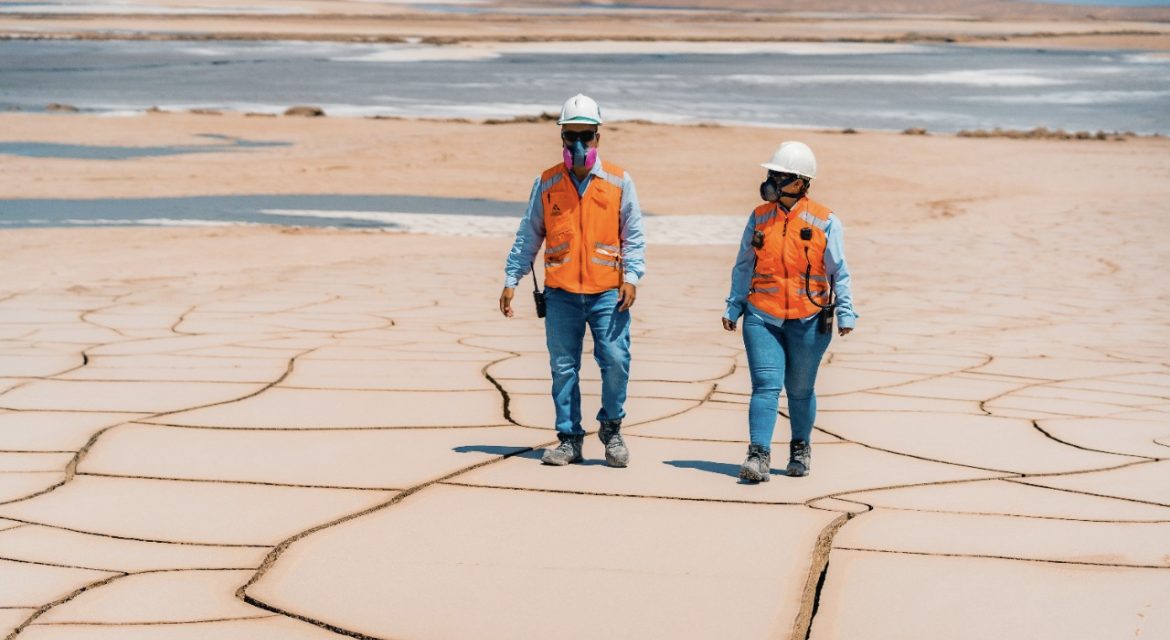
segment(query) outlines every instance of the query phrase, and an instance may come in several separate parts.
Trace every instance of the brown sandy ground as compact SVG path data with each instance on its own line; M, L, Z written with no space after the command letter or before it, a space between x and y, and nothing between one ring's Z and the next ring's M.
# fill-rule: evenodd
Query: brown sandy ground
M1170 635L1170 345L1167 261L1169 155L1164 141L1020 141L623 125L607 128L606 157L631 168L648 210L745 215L760 175L755 165L781 138L806 138L819 151L823 176L814 192L845 219L860 320L856 333L833 342L818 382L820 401L811 477L743 487L734 478L745 449L748 377L739 336L718 329L734 247L652 245L634 316L635 354L626 429L634 463L625 470L605 468L597 440L587 441L588 465L541 468L532 449L552 441L544 335L527 304L509 321L495 311L507 238L452 238L302 229L65 229L0 231L0 633L19 640L392 638L566 637L993 638L1155 638ZM293 141L292 148L115 162L6 159L2 190L14 196L86 197L224 192L357 192L463 194L522 199L532 175L548 162L549 126L177 116L102 121L70 116L5 116L25 140L95 143L191 143L203 131ZM598 404L597 366L585 362L585 415ZM453 150L443 140L474 127L476 148ZM391 171L390 153L402 143L414 150ZM783 459L783 421L774 445Z
M624 40L948 42L1017 46L1170 49L1170 9L1081 7L1005 1L967 2L940 0L917 3L868 1L819 3L811 11L808 3L788 2L683 3L684 9L653 10L604 7L583 10L574 3L501 3L486 14L438 13L423 11L402 3L253 0L246 8L276 12L273 16L239 14L239 3L225 1L144 0L124 6L142 5L142 14L0 14L0 37L73 37L107 39L287 39L400 42L410 39L436 43L457 43L611 39ZM162 11L187 10L210 11L210 15L166 14Z
M141 197L268 193L398 194L526 201L534 177L559 159L557 128L548 122L490 125L468 122L334 118L250 117L240 114L206 115L167 113L128 118L69 115L0 114L0 141L125 146L208 145L205 133L257 141L286 142L289 146L110 161L7 157L0 178L0 192L11 198L102 197ZM894 133L778 130L745 127L679 126L618 122L604 129L601 155L630 169L645 210L661 214L707 214L740 215L757 205L760 164L782 139L799 138L812 145L826 170L817 181L817 195L846 215L850 227L909 223L994 208L1028 211L1032 202L1053 198L1083 206L1083 199L1100 197L1100 190L1084 179L1089 169L1115 190L1155 194L1163 190L1170 139L1133 138L1122 141L969 140L947 135L908 136Z

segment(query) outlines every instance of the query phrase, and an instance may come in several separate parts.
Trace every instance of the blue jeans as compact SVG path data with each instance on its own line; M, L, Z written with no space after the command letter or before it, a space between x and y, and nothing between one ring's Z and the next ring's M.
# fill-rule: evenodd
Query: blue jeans
M617 311L618 290L614 289L597 294L577 294L550 287L546 292L546 342L549 353L557 433L565 435L584 435L581 423L580 371L585 327L590 327L594 344L594 357L600 368L602 387L601 408L597 416L598 421L619 420L626 416L623 407L626 399L630 362L630 313Z
M786 320L779 326L767 323L749 312L743 318L743 334L752 382L752 394L749 407L749 421L750 441L769 450L777 418L779 393L786 388L792 440L809 441L816 413L815 381L821 358L829 344L832 333L822 334L817 332L815 320Z

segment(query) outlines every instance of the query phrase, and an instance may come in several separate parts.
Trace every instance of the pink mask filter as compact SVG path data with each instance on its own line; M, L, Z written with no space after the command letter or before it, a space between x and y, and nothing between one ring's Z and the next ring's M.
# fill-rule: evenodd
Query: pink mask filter
M571 170L577 167L591 168L596 161L597 152L596 148L587 148L582 142L578 141L572 145L572 148L566 147L563 150L563 156L565 165L567 169Z

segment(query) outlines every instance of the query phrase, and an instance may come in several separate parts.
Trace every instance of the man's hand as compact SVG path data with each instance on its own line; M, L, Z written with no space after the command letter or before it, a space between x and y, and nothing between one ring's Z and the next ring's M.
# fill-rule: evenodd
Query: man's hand
M853 328L845 328L843 327L839 329L839 336L844 336L852 332Z
M729 319L723 316L722 321L723 328L727 331L734 332L736 329L736 322Z
M506 317L512 318L514 314L511 304L514 294L515 289L511 287L505 287L502 292L499 299L499 307L502 314Z
M619 306L618 310L621 312L625 312L634 304L636 296L636 286L628 283L623 283L620 287L618 297Z

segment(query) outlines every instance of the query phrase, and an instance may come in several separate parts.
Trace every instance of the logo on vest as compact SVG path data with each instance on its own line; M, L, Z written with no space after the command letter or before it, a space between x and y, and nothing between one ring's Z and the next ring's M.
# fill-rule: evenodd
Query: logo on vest
M559 205L554 203L553 208L551 212L552 215L557 216L555 215L560 215L563 213L559 206Z

